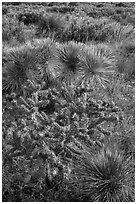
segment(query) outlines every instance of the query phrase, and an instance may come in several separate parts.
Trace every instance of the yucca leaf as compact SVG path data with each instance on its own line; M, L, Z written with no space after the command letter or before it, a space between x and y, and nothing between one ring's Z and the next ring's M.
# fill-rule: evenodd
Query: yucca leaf
M19 108L23 111L27 113L30 113L30 110L23 104L21 104Z

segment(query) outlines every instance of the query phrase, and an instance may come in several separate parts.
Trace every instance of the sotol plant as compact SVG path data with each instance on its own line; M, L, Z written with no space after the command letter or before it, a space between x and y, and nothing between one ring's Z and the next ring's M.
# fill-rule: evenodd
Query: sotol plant
M47 39L43 40L35 40L32 42L28 42L25 44L19 47L17 47L5 49L4 54L4 59L6 63L2 63L4 64L3 69L3 90L6 91L10 90L12 93L12 91L19 92L22 90L22 86L26 81L26 80L31 78L31 79L35 80L37 76L39 68L44 71L44 77L46 74L46 69L47 61L50 56L50 48L53 44L50 39Z
M6 90L10 89L12 91L17 91L21 90L22 85L24 84L27 79L27 74L28 74L30 69L34 70L38 61L38 54L35 50L28 46L27 47L23 46L21 47L16 47L10 50L8 54L8 62L3 69L3 89Z
M88 84L95 83L94 78L102 84L104 83L102 82L108 82L108 76L112 73L116 71L116 61L115 56L112 51L111 48L106 45L92 45L88 46L81 43L77 43L73 41L70 41L70 42L62 44L57 44L56 46L56 50L53 51L53 57L50 59L48 67L51 73L53 73L54 78L71 82L84 82Z
M125 158L123 154L118 149L113 143L113 146L107 144L107 147L105 144L96 154L92 154L90 151L85 153L81 155L77 155L77 158L74 163L74 167L73 172L70 183L71 183L71 189L74 196L71 200L77 199L77 201L94 202L125 202L130 201L128 202L134 201L134 163L131 157Z
M70 41L70 42L62 44L56 44L56 50L54 50L54 54L53 58L49 61L49 68L55 77L60 80L60 79L64 79L66 81L72 81L77 78L78 75L79 63L80 60L78 56L82 49L83 44L74 42L75 41Z
M109 76L116 71L116 61L115 56L110 48L106 45L103 46L102 44L98 45L95 45L85 46L84 51L79 57L80 58L79 69L80 74L81 78L81 82L86 82L86 84L95 84L95 82L99 82L102 85L107 82L109 82Z

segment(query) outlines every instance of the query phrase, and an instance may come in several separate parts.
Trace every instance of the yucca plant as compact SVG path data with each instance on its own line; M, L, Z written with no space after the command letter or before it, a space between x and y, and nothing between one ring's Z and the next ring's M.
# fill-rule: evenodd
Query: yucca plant
M112 44L113 45L113 49L115 52L116 57L117 59L117 63L118 71L121 73L125 73L130 76L133 75L134 75L135 68L135 64L134 60L135 56L135 34L134 27L131 25L123 26L118 23L114 23L111 25L106 25L110 28L108 28L109 36L109 40Z
M11 91L19 92L22 90L22 86L26 81L29 78L35 79L35 73L37 69L37 65L38 65L40 60L41 54L37 49L28 44L27 46L25 43L25 45L18 47L7 49L6 58L7 64L6 62L3 68L3 90L6 91L10 90Z
M119 73L121 73L125 74L130 77L133 76L134 76L135 72L135 38L126 38L128 39L123 39L119 42L118 43L114 43L113 48L115 50L117 61L117 65Z
M115 56L110 48L106 45L98 44L100 45L95 45L85 46L84 51L81 56L81 54L80 53L79 60L80 58L79 67L79 71L81 79L80 79L82 83L85 83L91 85L95 85L97 81L98 82L102 85L109 82L109 76L116 71L116 61Z
M55 84L55 80L52 75L52 74L48 68L48 62L53 56L55 48L55 42L49 38L43 38L39 39L32 39L34 40L28 43L39 53L39 63L38 70L42 72L43 73L43 77L42 77L45 83L44 89L45 88L46 88L50 86L51 85ZM36 75L36 72L35 73Z
M34 39L31 41L27 42L27 44L29 44L37 50L37 52L41 53L40 57L41 63L46 63L51 55L51 49L54 45L54 41L49 38L43 38L37 39L38 38Z
M56 49L54 50L54 54L53 58L49 61L49 71L50 69L54 76L54 77L60 80L61 79L67 81L72 81L77 78L78 74L79 66L79 61L80 61L78 56L82 49L83 45L84 44L73 42L75 41L70 41L70 42L62 44L56 44Z
M77 160L74 161L74 167L73 172L70 183L71 183L71 190L74 196L71 200L76 199L77 201L96 202L119 202L134 201L134 163L131 157L125 158L123 154L118 150L117 146L105 144L96 154L91 153L90 151L81 155L77 155Z

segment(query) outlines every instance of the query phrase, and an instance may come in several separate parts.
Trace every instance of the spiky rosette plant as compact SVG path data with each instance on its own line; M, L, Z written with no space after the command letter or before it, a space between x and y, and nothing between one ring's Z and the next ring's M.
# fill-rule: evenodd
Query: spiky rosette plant
M34 48L35 48L35 51L36 49L39 54L40 52L40 59L39 59L41 63L42 64L44 65L49 59L52 55L52 51L51 53L52 47L54 47L54 43L55 45L54 41L49 38L44 38L38 39L36 38L29 42L26 43L29 44Z
M116 70L116 61L115 56L112 51L108 46L104 45L104 48L103 45L91 45L89 46L85 46L84 51L79 57L80 60L79 65L80 81L83 83L88 84L93 86L94 85L97 83L104 85L109 82L109 78L113 72L114 73Z
M37 71L39 70L40 71L43 73L43 79L45 83L45 84L44 88L48 88L51 85L55 84L55 80L50 70L49 68L48 70L48 62L53 56L55 48L55 42L49 38L45 38L41 39L33 39L33 41L28 43L39 53L39 63L37 67L38 68ZM36 71L35 69L35 73L36 75Z
M22 86L26 81L32 74L33 71L34 73L36 69L37 71L37 64L39 61L39 57L40 53L36 52L38 51L32 47L28 45L29 46L24 45L24 46L12 48L8 50L7 51L7 61L8 61L3 68L3 90L6 91L11 90L9 91L15 92L19 92L22 90ZM30 71L31 69L31 73L30 75Z
M97 202L119 202L134 201L134 164L131 157L125 158L123 154L115 147L104 146L98 153L94 154L88 152L81 155L77 155L77 159L74 163L74 173L72 174L72 178L70 182L72 184L71 187L74 197L72 200L75 199L78 201Z
M70 41L70 42L62 44L56 44L56 49L54 50L54 54L53 58L49 61L49 69L53 74L55 78L67 81L72 81L77 78L78 74L79 66L79 58L78 56L81 51L83 44L74 42L75 41Z

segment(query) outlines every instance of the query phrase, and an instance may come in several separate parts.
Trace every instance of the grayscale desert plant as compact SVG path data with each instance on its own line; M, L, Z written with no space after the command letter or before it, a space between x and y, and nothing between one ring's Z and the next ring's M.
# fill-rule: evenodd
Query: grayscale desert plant
M53 44L53 43L50 39L46 39L36 40L36 39L31 42L29 41L24 44L24 45L17 47L12 48L8 48L3 51L4 55L4 59L6 63L4 64L3 71L3 87L4 91L9 89L13 91L17 91L21 90L22 85L26 82L27 79L37 80L37 77L39 77L39 71L42 71L44 76L46 75L47 69L47 62L51 55L50 49Z
M48 62L53 56L55 48L55 42L49 38L42 38L44 39L40 38L42 39L34 39L33 42L30 42L31 46L33 46L35 50L39 53L39 71L40 69L43 73L43 79L45 83L45 87L49 87L50 85L55 83L55 81L50 70L48 68ZM36 75L36 70L35 73Z
M108 40L112 42L118 43L122 43L120 42L127 40L131 39L130 40L134 38L135 36L134 27L132 25L128 25L124 26L119 23L115 22L114 22L110 24L107 24L104 29L107 29L109 33L109 35Z
M28 77L30 69L31 70L35 70L39 59L39 53L34 49L30 46L25 46L24 44L24 46L12 48L8 50L7 51L7 61L8 61L3 68L3 90L20 91L22 86L26 81Z
M82 83L86 82L88 84L92 84L92 85L98 82L102 85L109 82L109 78L116 70L116 61L115 56L110 48L105 45L104 46L99 44L100 45L95 45L85 46L84 52L79 56L80 60L79 67L79 72L81 77L81 81Z
M71 184L71 189L75 195L75 197L78 201L97 202L119 202L134 201L134 163L131 157L125 158L123 154L118 149L115 145L108 146L104 145L95 155L90 152L86 153L80 156L78 155L74 163L74 172L72 175Z
M60 15L55 14L51 14L49 15L45 16L47 15L42 16L40 20L39 19L38 28L38 33L41 32L49 33L50 31L50 33L59 32L63 29L64 25L63 19L62 19Z
M54 41L53 41L49 38L43 38L37 39L38 38L34 39L31 41L27 42L27 44L29 44L36 50L37 50L38 53L40 53L40 59L39 59L41 64L47 63L48 60L51 56L51 49L54 45Z
M54 51L54 55L52 59L49 62L49 71L50 69L54 76L55 77L60 80L71 81L75 80L78 76L79 64L79 53L81 52L83 45L82 43L78 43L71 41L70 42L62 44L57 43L56 48Z

